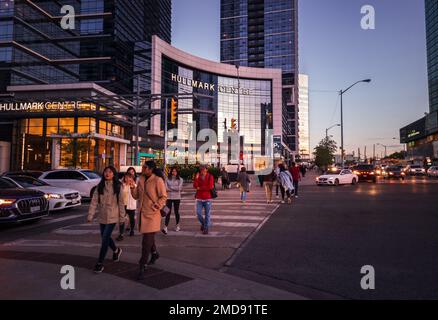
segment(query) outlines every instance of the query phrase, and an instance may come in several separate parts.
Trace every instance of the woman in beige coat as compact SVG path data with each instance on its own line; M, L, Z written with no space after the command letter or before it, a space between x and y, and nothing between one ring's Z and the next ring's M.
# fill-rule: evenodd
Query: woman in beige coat
M161 176L157 176L158 172L154 161L149 161L144 164L142 175L136 185L132 178L130 182L131 189L131 193L134 199L139 200L139 231L143 234L142 249L142 255L140 261L140 267L139 280L143 280L146 266L148 264L153 264L159 257L155 243L155 233L160 231L161 227L161 215L160 210L165 206L167 198L167 194L164 180ZM151 259L148 263L148 258L151 253Z
M117 170L112 166L105 168L102 179L93 195L89 209L87 221L91 224L98 210L98 220L100 227L102 242L98 261L93 272L98 273L103 272L104 268L103 263L109 247L113 250L113 261L115 262L119 261L122 252L121 248L117 248L111 236L114 229L117 223L122 223L125 219L125 208L122 199L121 188L121 184L117 177Z

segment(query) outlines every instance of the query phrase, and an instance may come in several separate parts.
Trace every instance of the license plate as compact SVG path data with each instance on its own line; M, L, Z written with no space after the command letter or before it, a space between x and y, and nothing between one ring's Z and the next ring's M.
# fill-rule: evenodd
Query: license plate
M80 201L77 199L73 199L72 202L72 204L76 204Z
M35 206L37 207L31 207L31 213L33 213L37 212L41 210L41 207L39 206Z

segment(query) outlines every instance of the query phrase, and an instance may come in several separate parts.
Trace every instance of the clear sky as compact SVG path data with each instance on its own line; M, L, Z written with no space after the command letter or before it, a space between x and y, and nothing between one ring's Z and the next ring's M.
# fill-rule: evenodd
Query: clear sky
M367 145L367 155L372 156L373 144L379 143L395 147L388 149L388 153L400 150L399 140L392 140L393 136L399 138L399 128L423 116L428 111L426 51L424 7L424 0L299 0L299 49L300 73L307 73L310 78L310 131L312 148L325 136L325 128L340 122L340 100L336 92L361 79L372 78L372 84L359 84L344 96L345 145L347 152L356 151L360 146L362 154ZM220 61L220 0L173 0L173 45L187 52L215 61ZM364 30L359 26L362 16L360 10L363 5L373 5L376 11L376 30ZM334 135L335 140L340 144L340 129L335 127L330 133ZM378 146L376 151L380 154L384 149Z

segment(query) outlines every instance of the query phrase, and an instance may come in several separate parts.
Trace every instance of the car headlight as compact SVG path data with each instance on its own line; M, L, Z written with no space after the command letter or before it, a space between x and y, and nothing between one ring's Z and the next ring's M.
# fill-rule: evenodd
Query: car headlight
M420 170L423 172L425 172L425 169Z
M8 206L11 205L17 201L14 199L0 199L0 207L4 206Z
M354 171L353 173L357 175L361 174L360 173L359 171Z
M51 194L47 194L49 200L50 199L61 199L62 197L63 196L59 194L49 193Z

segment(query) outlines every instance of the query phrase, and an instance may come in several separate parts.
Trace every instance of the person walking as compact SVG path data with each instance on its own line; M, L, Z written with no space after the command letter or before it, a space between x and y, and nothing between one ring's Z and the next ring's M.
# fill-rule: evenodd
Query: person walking
M263 183L265 190L266 195L267 203L272 203L273 201L272 202L273 185L276 178L274 169L270 174L268 174L263 176Z
M247 194L250 190L250 181L251 183L249 176L246 171L246 167L242 167L238 176L236 182L239 186L241 195L241 199L242 203L246 203L247 198Z
M301 165L299 169L300 169L302 177L305 178L305 177L307 170L306 166L305 165Z
M173 167L170 171L168 178L166 180L166 188L168 193L167 206L170 210L165 219L165 227L161 230L166 236L168 233L168 228L172 211L172 205L175 213L176 222L176 226L175 231L178 232L180 231L180 216L179 211L181 200L181 193L183 186L183 180L180 176L177 168Z
M279 196L280 184L279 180L280 168L279 169L280 164L277 164L275 167L274 171L275 175L274 185L276 190L276 197L278 200Z
M222 190L230 189L229 188L230 181L228 172L227 172L225 167L223 167L221 171L221 175L222 186Z
M195 198L196 200L196 211L198 219L201 225L201 230L204 235L208 235L211 224L211 215L212 197L211 193L214 187L214 178L207 170L206 166L200 166L200 172L196 174L193 185L196 190ZM205 214L205 219L202 214L202 213L203 209Z
M158 171L154 161L147 161L143 166L142 175L136 184L133 179L130 182L131 193L134 199L139 200L139 230L143 236L142 243L142 251L141 258L139 262L140 272L139 270L138 280L143 280L147 265L154 264L159 257L155 242L155 233L160 231L161 227L161 215L160 210L165 206L167 198L167 193L164 180L159 175L161 171ZM148 263L149 255L152 256Z
M97 212L99 213L98 217L98 221L100 225L100 232L102 241L98 261L94 269L94 273L102 273L104 269L104 262L109 246L113 252L113 261L118 262L122 253L122 249L116 246L111 236L116 225L118 223L124 222L126 214L125 211L125 207L121 198L123 198L121 184L117 176L117 172L115 168L111 166L104 168L102 178L95 191L93 194L88 213L87 222L92 223Z
M124 176L121 182L122 192L122 197L123 203L125 207L125 211L129 221L130 225L129 229L130 233L130 237L133 237L135 233L134 231L135 227L135 216L137 208L137 202L132 196L130 190L130 186L129 181L135 177L130 174L128 169L128 172ZM125 227L126 223L126 219L124 222L119 224L119 236L115 239L118 241L123 241L124 239L125 231L127 231Z
M288 204L291 204L292 202L293 193L294 189L293 182L293 178L289 171L287 169L284 164L279 164L280 173L278 177L279 180L282 197L282 203L285 203L285 195L287 196L287 200Z
M292 166L290 167L289 172L291 173L293 180L294 190L295 198L298 198L298 193L299 183L301 180L301 176L300 171L301 173L301 168L294 162L292 162Z

